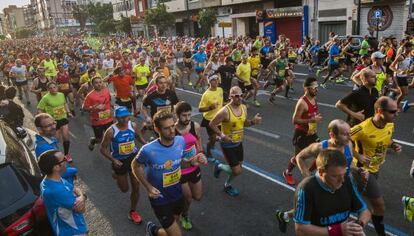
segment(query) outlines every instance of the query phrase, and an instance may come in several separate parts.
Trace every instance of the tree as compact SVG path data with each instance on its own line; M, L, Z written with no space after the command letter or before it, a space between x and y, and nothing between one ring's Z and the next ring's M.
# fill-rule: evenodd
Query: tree
M175 19L174 15L168 12L167 11L166 6L163 4L158 3L156 8L152 8L147 10L145 13L145 23L148 25L154 25L159 34L162 35L167 29L175 24Z
M29 38L29 37L34 35L35 34L34 29L26 28L17 28L15 32L15 37L19 39L25 38Z
M81 31L82 31L85 29L86 23L89 18L88 6L84 5L74 5L72 9L72 12L73 18L79 22Z
M115 22L113 19L113 9L112 4L101 4L99 1L95 4L91 2L87 5L90 21L95 24L96 28L97 31L101 33L107 33L114 32L115 30Z
M198 22L201 27L201 32L203 36L210 36L211 34L211 27L213 27L217 21L217 12L216 10L212 8L207 8L209 9L203 9L199 11L198 16Z
M126 33L129 34L131 33L131 28L130 19L127 17L123 17L125 16L121 15L121 19L120 20L116 22L116 27L117 31L121 31Z

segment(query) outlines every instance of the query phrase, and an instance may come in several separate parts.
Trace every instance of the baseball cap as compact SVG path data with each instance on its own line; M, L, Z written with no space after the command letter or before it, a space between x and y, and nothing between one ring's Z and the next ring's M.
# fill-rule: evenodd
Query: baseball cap
M130 116L132 114L128 111L127 107L123 106L120 106L116 108L115 111L115 117L120 117L118 118Z
M215 75L212 75L208 77L208 81L210 81L216 79L217 80L218 79L218 75L214 74Z
M386 57L386 55L385 55L381 52L379 51L375 51L377 52L372 53L371 58L376 58L381 59Z

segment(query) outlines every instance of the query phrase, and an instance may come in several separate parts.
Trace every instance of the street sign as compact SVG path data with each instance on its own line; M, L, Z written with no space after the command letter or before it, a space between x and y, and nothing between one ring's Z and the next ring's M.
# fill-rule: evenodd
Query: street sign
M377 18L377 19L382 17L382 11L379 9L378 9L374 11L374 17Z
M232 23L230 22L219 22L218 25L219 27L228 28L232 27Z

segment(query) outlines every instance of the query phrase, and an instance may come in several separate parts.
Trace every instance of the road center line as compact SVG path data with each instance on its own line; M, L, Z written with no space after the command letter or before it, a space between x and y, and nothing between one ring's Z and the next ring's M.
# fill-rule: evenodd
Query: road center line
M250 127L249 127L245 129L247 129L257 133L259 133L263 135L277 139L281 137L280 136L269 132L254 128ZM414 143L412 143L397 139L394 139L394 141L400 144L412 147L414 147ZM183 92L189 93L194 95L201 96L202 94L192 91L179 88L176 88L176 90ZM335 108L335 106L330 104L318 102L318 105L324 106L326 107ZM271 94L267 91L263 90L259 90L258 93L258 95L269 95ZM276 95L276 97L285 99L286 98L280 95ZM298 101L297 100L299 99L295 98L294 98L290 100ZM193 107L193 109L199 109Z

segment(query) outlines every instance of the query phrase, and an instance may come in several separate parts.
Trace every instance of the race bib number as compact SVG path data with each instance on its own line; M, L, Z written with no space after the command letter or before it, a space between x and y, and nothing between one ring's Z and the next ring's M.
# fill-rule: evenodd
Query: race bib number
M178 168L176 170L171 172L165 173L163 173L163 188L168 187L179 183L181 176L181 170L182 169Z
M157 112L160 111L172 112L171 111L171 106L169 105L165 106L161 106L157 107Z
M184 58L185 63L191 63L191 58Z
M104 110L106 111L102 111L98 113L98 118L101 120L108 119L110 116L110 110Z
M119 154L122 155L127 155L132 154L132 151L133 153L135 146L135 142L133 141L129 141L131 142L120 143L118 147L119 147Z
M242 141L244 132L243 130L239 130L237 131L233 131L230 136L231 136L231 139L233 143L237 143Z
M333 58L334 62L339 62L339 58L337 57L335 57Z
M384 163L385 159L385 156L381 153L377 153L375 156L371 157L369 167L371 168L375 168L379 166L383 163Z
M313 122L312 123L308 123L308 135L312 135L316 133L317 131L317 123Z
M128 102L132 99L128 98L121 98L120 100L123 102Z
M64 106L60 106L53 109L53 115L55 118L59 118L66 114L66 111Z
M64 84L60 84L59 86L61 90L69 90L70 88L69 83L62 83Z
M183 61L183 58L177 58L177 62L180 63L184 62Z
M285 75L285 70L283 69L278 71L278 76L280 77L284 77Z
M192 146L185 150L184 151L183 156L182 158L186 160L191 160L197 153L196 147L197 146L193 145Z
M198 66L202 68L206 67L205 66L205 63L198 63Z

